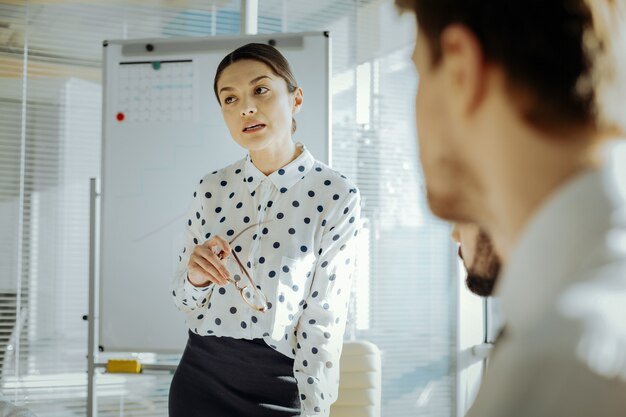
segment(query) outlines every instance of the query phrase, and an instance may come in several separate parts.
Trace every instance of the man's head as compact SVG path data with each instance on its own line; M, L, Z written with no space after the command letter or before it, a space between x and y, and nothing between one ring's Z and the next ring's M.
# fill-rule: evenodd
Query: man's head
M477 225L468 223L455 223L453 228L452 237L459 245L459 256L463 261L464 266L467 272L466 284L470 291L481 296L487 296L491 295L498 278L501 266L500 259L489 236L481 229Z
M594 91L586 82L590 81L592 62L590 51L586 50L585 36L590 36L593 24L590 10L586 0L511 0L504 2L497 0L397 0L398 4L415 10L420 36L424 37L430 67L439 67L454 51L449 48L463 47L462 42L476 42L479 58L486 64L494 64L501 67L506 74L506 81L514 99L516 90L521 90L530 96L527 102L519 102L521 117L540 128L548 128L594 121L593 105ZM459 39L467 36L474 39Z
M571 137L570 132L593 131L596 127L595 94L592 81L592 54L587 45L592 45L592 16L584 0L396 0L399 7L415 11L419 31L413 58L420 77L416 103L421 162L425 173L429 202L434 214L453 221L475 221L484 203L479 200L494 173L493 166L505 163L501 156L514 150L506 144L513 137L526 137L535 134L557 137Z

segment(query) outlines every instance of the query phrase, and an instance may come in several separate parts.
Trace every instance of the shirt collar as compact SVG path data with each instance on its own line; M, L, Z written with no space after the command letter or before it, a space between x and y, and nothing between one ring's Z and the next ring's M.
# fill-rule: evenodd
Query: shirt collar
M302 143L297 143L296 146L302 150L301 154L294 160L285 166L279 169L268 176L262 173L254 164L249 154L247 156L245 161L244 176L244 181L247 185L250 192L253 192L265 179L269 179L280 192L285 192L299 181L307 173L313 168L315 161L312 155Z
M496 295L500 296L507 331L513 332L534 325L548 309L554 306L557 298L564 288L581 277L579 273L602 246L607 232L611 227L612 215L617 209L626 210L626 168L621 168L622 174L615 171L626 164L626 143L620 142L618 152L606 153L608 159L602 168L580 174L559 188L537 211L522 232L510 256L496 289ZM616 146L607 146L609 152Z

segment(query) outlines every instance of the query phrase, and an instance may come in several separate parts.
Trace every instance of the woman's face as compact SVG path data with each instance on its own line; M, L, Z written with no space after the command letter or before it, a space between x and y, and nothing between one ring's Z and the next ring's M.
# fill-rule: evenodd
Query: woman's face
M224 69L218 81L217 89L223 116L226 124L234 140L241 146L250 151L255 151L279 149L291 141L291 133L292 117L300 108L302 101L302 93L299 88L293 93L288 93L287 84L283 78L275 74L270 67L260 61L252 60L242 60L234 63Z

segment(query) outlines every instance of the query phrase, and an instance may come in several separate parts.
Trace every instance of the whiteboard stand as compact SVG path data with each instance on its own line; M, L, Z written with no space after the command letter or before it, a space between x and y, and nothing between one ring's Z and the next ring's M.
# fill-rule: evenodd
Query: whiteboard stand
M100 188L99 179L95 178L90 178L90 220L89 243L89 309L87 317L88 325L88 350L87 354L88 370L87 417L95 417L97 414L97 398L95 394L95 365L96 347L98 344L98 333L97 329L98 315L98 295L97 295L99 283L98 268L98 263L99 221L99 206Z
M88 321L88 351L87 355L88 369L88 379L87 383L88 387L87 400L87 417L97 417L98 412L95 377L97 368L106 368L106 363L102 362L97 362L98 358L98 353L103 349L98 345L99 323L98 302L99 296L98 292L99 284L98 263L99 265L98 252L99 232L100 186L100 182L98 178L90 178L90 221L89 244L89 310L87 315L83 316L84 320ZM170 364L142 364L142 370L161 372L163 371L173 373L176 369L178 365Z

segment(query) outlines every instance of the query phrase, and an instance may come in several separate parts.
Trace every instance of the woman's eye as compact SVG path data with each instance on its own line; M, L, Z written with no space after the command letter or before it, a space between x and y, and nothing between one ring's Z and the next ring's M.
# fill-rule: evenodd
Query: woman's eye
M269 89L265 87L258 87L255 89L255 93L258 94L263 94L270 90Z
M224 104L232 104L230 103L234 102L235 98L230 96L224 99Z

